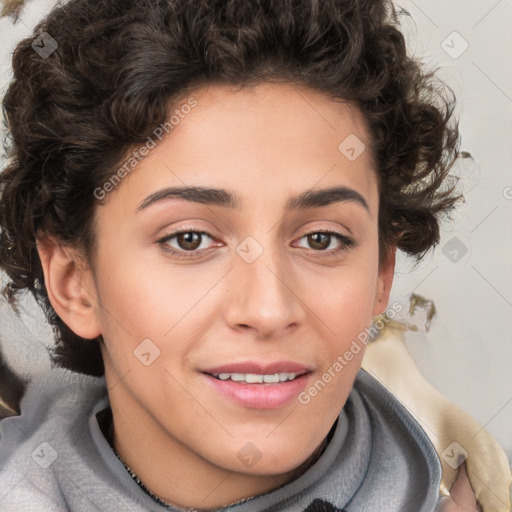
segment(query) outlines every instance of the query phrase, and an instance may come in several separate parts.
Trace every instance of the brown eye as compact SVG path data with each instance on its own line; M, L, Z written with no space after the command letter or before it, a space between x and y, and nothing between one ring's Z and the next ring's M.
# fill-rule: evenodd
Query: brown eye
M196 232L191 231L189 232L184 232L176 235L176 239L178 244L181 249L188 250L196 250L200 246L202 239L203 234Z
M174 232L159 240L158 243L167 251L178 257L194 257L200 253L206 253L206 251L212 247L213 238L208 232L188 229ZM210 245L208 245L208 241L210 241Z
M307 235L308 242L313 249L320 250L324 250L329 247L330 243L331 236L323 233L315 233Z
M301 240L306 239L307 246L301 245L299 246L312 249L316 252L324 252L329 255L345 251L355 246L355 242L353 240L342 233L327 230L329 231L313 232L304 235ZM334 240L338 244L331 245Z

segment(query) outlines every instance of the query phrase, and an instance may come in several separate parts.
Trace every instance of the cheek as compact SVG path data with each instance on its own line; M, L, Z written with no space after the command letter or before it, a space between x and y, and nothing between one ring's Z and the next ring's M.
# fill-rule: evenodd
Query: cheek
M174 310L176 297L170 292L164 300L158 285L158 276L142 261L138 262L123 254L114 259L108 256L114 252L105 250L103 258L99 259L97 267L97 287L99 291L99 305L98 312L104 341L109 353L116 355L111 359L122 362L123 366L130 365L134 362L133 351L145 339L155 340L160 346L160 340L165 332L171 328L173 324L169 312Z
M323 280L317 281L314 289L310 288L307 294L309 298L308 302L312 304L315 312L338 338L343 339L356 335L368 326L373 317L372 312L377 290L377 264L364 265L355 265L342 269L335 275L326 276Z
M218 280L212 273L201 272L192 265L181 268L172 267L164 262L146 261L142 258L118 258L114 267L105 266L100 276L99 288L101 293L100 321L106 348L117 374L123 375L129 370L132 379L142 378L148 368L144 367L136 357L144 346L159 356L150 367L152 374L165 367L174 372L182 372L181 366L187 358L188 353L194 349L201 337L201 327L210 312L205 297ZM167 374L161 373L162 378L167 378Z
M326 326L322 337L323 341L318 344L317 354L321 359L324 372L342 357L343 377L336 379L336 386L346 387L348 382L352 380L360 367L366 346L361 340L365 335L372 319L372 294L357 288L346 294L337 294L337 301L333 300L321 314L322 320ZM340 373L339 369L334 368L336 375Z
M165 265L157 265L141 258L123 257L117 259L115 265L104 265L101 273L99 283L103 313L103 319L106 324L117 323L117 328L132 333L132 337L162 337L186 311L189 304L195 297L197 302L194 284L178 271L170 279L169 272Z

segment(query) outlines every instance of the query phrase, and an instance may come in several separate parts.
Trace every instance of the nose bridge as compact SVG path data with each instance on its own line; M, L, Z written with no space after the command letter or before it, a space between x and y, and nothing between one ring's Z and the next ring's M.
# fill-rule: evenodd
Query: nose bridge
M258 235L259 241L252 237L247 237L236 249L237 254L231 276L232 291L227 313L228 321L233 328L244 326L255 328L263 336L279 335L279 331L300 321L302 309L293 291L293 274L287 266L287 254L275 241L275 233L272 231L263 235Z

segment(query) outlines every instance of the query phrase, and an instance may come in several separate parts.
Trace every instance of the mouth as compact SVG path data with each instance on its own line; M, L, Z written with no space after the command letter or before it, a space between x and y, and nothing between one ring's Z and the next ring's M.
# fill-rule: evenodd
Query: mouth
M206 370L201 372L218 395L240 406L257 409L275 409L291 403L306 386L312 370L302 365L289 362L280 362L267 365L263 365L255 363L246 363L226 365Z
M291 381L309 372L305 371L301 373L285 372L271 374L241 373L228 373L228 372L213 374L208 374L216 379L222 381L228 381L239 382L249 384L276 384Z

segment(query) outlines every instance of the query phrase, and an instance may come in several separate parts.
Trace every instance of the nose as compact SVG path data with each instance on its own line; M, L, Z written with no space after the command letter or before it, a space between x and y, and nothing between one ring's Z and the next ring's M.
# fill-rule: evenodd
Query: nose
M233 270L229 273L230 279L225 309L226 320L231 328L236 331L249 330L260 339L278 338L298 327L303 321L305 316L304 303L301 299L298 287L298 281L294 276L294 272L282 251L266 248L256 259L250 263L241 256L236 255Z

